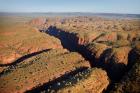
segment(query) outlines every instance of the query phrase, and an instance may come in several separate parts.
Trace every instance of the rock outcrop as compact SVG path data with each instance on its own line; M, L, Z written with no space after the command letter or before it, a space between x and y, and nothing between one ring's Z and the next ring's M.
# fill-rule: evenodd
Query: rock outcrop
M40 26L46 23L47 22L46 18L37 18L33 19L28 23L34 26Z
M117 33L115 32L107 32L95 41L98 41L96 42L107 41L116 41L117 39Z
M106 91L106 89L109 84L109 79L106 72L104 70L96 68L90 68L92 69L87 69L83 71L79 72L76 74L72 76L71 74L69 77L67 77L61 81L58 81L53 84L49 86L47 87L49 88L42 89L41 92L48 92L63 93L102 93L105 89Z
M44 33L38 33L40 32L36 29L30 26L24 24L20 24L18 25L14 25L13 27L13 25L8 28L4 27L3 30L4 30L0 35L0 36L4 38L3 39L0 43L1 44L0 49L1 47L0 54L0 63L1 65L8 64L12 63L19 58L26 55L41 51L48 49L52 49L61 48L61 49L63 48L61 44L60 40L59 40L52 36L50 36ZM9 33L11 34L8 34Z
M53 80L59 77L64 74L77 69L78 68L89 68L90 66L89 62L85 61L83 57L79 54L74 52L69 52L66 50L58 49L60 50L51 50L47 52L44 52L38 55L25 60L19 63L15 66L11 66L3 71L0 76L0 82L1 80L0 89L2 92L3 93L22 93L35 87L37 87L45 83Z
M25 92L30 93L38 92L67 93L100 93L109 92L118 93L116 92L122 93L126 92L133 93L138 93L140 92L139 88L140 84L138 83L140 80L139 76L140 46L140 29L139 20L117 19L112 19L97 17L93 17L79 16L77 17L69 17L39 18L31 19L31 21L25 23L21 22L12 22L12 24L8 21L8 27L4 24L0 24L1 31L0 32L0 83L0 93L21 93Z
M102 93L104 89L105 90L106 89L109 83L108 77L106 72L100 69L93 69L88 72L90 73L88 77L78 82L74 85L69 87L67 87L57 92L60 93L70 93L68 92L75 93L83 93L81 92L88 93Z
M99 61L105 50L109 48L107 45L99 43L91 42L93 43L90 43L86 46L89 51L91 51L92 55L93 57L94 55L95 60L93 61L98 62Z
M126 71L128 63L128 59L129 53L131 49L130 47L121 47L117 48L113 48L109 50L108 51L104 56L101 61L104 62L103 66L107 71L111 79L113 79L117 80L121 78L121 77Z

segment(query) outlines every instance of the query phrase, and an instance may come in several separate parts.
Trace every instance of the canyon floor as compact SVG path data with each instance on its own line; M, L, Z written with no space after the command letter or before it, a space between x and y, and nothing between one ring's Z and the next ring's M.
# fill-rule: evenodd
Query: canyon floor
M38 17L11 16L10 16L0 16L0 93L140 93L140 19L126 18L110 18L95 16L81 16L59 17L48 17L44 16Z

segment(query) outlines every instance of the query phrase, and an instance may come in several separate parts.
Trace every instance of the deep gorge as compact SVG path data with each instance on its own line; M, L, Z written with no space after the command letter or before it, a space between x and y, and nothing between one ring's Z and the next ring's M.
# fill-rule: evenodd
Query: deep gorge
M105 93L108 93L111 88L112 88L115 83L119 82L121 78L122 78L125 73L119 74L121 75L117 77L115 76L113 76L113 72L108 70L105 66L105 64L100 62L96 62L96 60L94 56L93 57L92 52L87 49L86 46L82 45L79 45L78 42L78 38L77 38L75 33L70 33L57 28L58 27L52 26L48 27L50 28L44 30L40 30L40 32L44 32L44 33L48 34L57 38L61 41L62 46L71 52L77 52L81 54L84 58L90 62L91 67L95 67L104 69L104 71L105 69L108 75L111 80L110 86L109 84L107 91L106 89ZM106 52L109 52L110 50L111 49L107 49L103 54L100 60L101 61L103 61L104 55L105 57ZM119 67L124 67L124 65L122 64L118 64L121 66ZM129 67L129 69L127 69L127 70L125 69L123 70L126 70L126 71L124 72L126 72L133 66ZM128 55L131 56L133 55Z

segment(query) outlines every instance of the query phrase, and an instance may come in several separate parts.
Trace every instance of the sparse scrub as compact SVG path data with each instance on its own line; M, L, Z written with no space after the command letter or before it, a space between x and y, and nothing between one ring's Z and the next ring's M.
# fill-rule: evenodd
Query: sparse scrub
M109 84L109 80L105 71L102 70L97 68L89 68L72 75L67 76L69 77L63 78L61 79L63 80L59 80L52 84L48 85L43 89L41 91L49 92L49 93L53 90L54 92L61 93L67 93L71 92L74 93L72 92L77 93L82 92L91 91L95 93L99 93L104 90L105 90L108 84ZM100 80L97 79L100 78ZM97 89L98 87L98 91Z
M46 82L50 82L49 81L54 79L55 78L60 77L60 75L64 74L67 72L71 71L77 67L90 67L89 63L82 58L82 56L77 53L73 52L69 53L65 50L61 50L63 49L59 50L51 50L47 52L44 52L40 54L29 59L25 60L13 67L10 67L4 70L2 74L1 72L0 79L1 82L0 86L3 86L3 89L0 89L1 90L5 93L6 92L12 93L13 92L25 92L25 91L37 86L39 86ZM18 88L15 86L21 86L19 85L24 85L22 86L24 87L16 89ZM39 59L34 60L34 58L38 58ZM79 64L79 61L83 61L81 62ZM28 84L26 83L24 82L28 82ZM15 81L18 80L19 82ZM63 64L62 62L63 60ZM39 55L39 58L38 57ZM46 64L47 62L47 65ZM47 67L47 70L46 68ZM11 85L12 84L14 85Z
M23 23L24 19L19 19L23 21L21 22L14 17L10 18L19 22L15 22L10 20L6 20L0 17L0 49L0 71L1 69L0 78L0 92L6 93L21 92L33 92L37 89L35 92L50 93L83 93L102 93L106 89L109 84L108 76L111 80L119 81L126 72L126 75L124 79L116 85L115 92L139 92L139 85L136 80L140 79L136 76L139 76L139 64L136 62L139 61L139 56L136 55L140 53L140 33L140 29L139 20L119 19L111 19L107 18L97 17L77 16L79 17L64 17L44 18L46 17L32 19L32 18L27 19L29 20ZM127 72L130 68L131 70L127 75ZM132 69L131 68L134 64L134 67ZM82 68L83 70L77 71ZM42 90L38 90L39 87ZM81 52L82 56L79 54ZM43 85L47 85L46 87ZM98 67L100 68L93 68ZM104 70L100 69L103 68ZM132 87L133 89L129 88Z

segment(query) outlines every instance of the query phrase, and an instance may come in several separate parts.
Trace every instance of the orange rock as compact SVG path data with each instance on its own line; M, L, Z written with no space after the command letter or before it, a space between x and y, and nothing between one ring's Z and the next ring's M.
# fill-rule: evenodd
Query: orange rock
M78 68L89 68L90 66L89 62L84 59L81 55L75 52L69 52L65 50L61 49L56 49L58 50L51 50L47 52L43 52L43 53L37 55L23 61L14 66L14 68L9 68L5 69L5 73L1 74L0 79L1 83L0 85L0 89L2 92L3 93L22 93L35 87L37 87L55 79L63 75L67 72L69 72L73 71Z
M97 41L116 41L117 39L117 33L115 32L107 32L107 33L96 40Z
M87 47L88 50L92 52L92 54L96 59L100 59L100 58L102 54L108 47L107 45L99 43L90 43Z
M37 26L45 24L46 20L46 18L36 18L32 20L29 22L31 25L36 25Z
M106 56L104 60L104 65L106 66L104 66L106 70L107 70L109 75L111 76L109 77L116 80L120 78L121 78L121 76L125 73L128 63L128 56L131 49L130 47L118 47L120 48L115 48L111 49L111 51L106 54Z
M130 47L121 47L119 48L113 48L113 56L112 56L115 63L121 63L127 65L128 63L128 55L131 49Z

